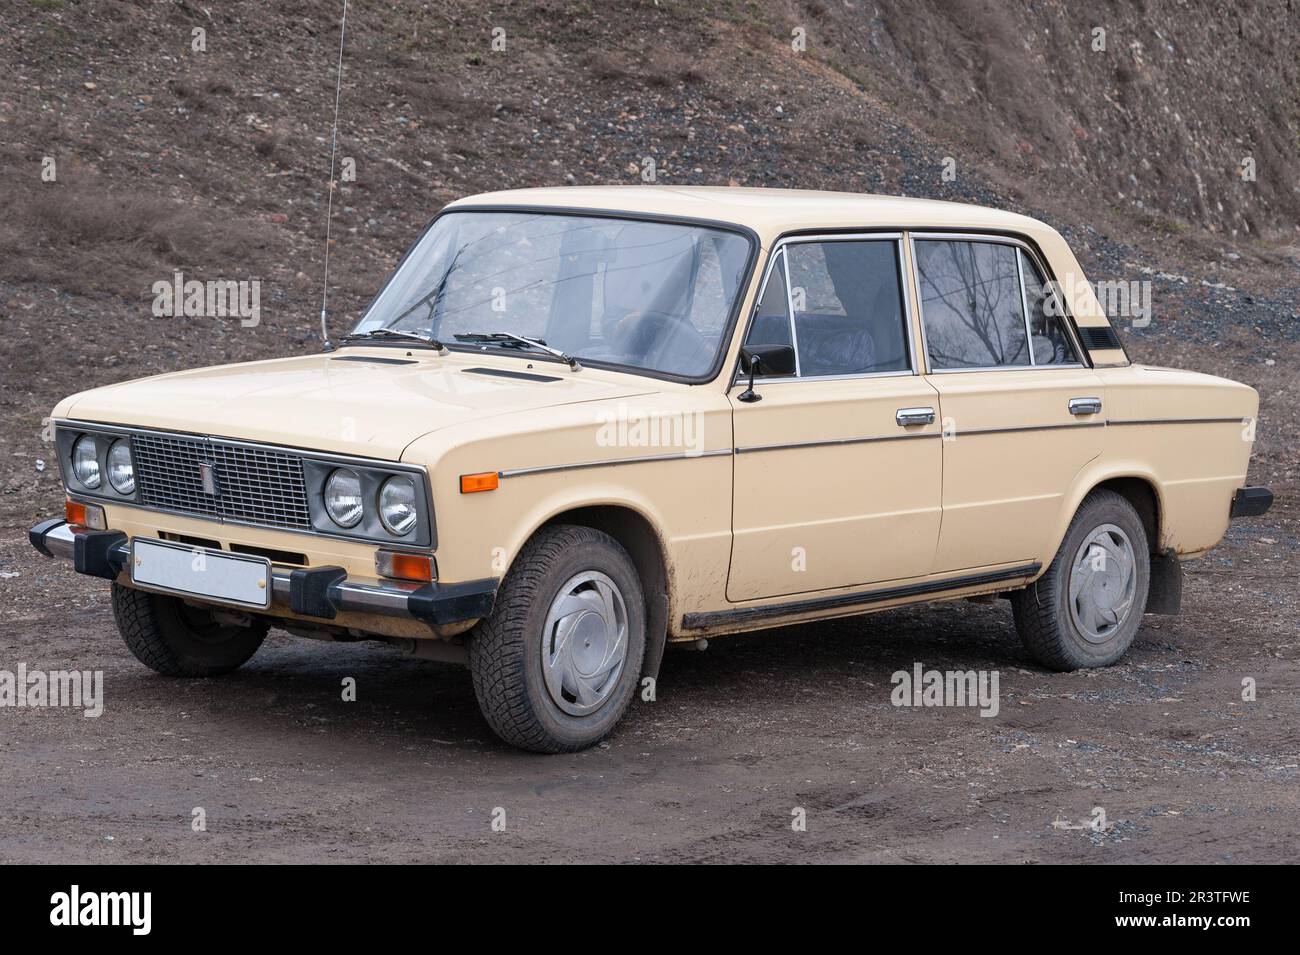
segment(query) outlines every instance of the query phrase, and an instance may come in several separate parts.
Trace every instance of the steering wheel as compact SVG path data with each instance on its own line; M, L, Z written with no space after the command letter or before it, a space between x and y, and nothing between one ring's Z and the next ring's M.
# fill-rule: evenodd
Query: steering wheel
M661 310L646 309L630 311L617 320L606 322L602 330L608 343L618 352L644 361L654 355L663 355L666 350L684 355L708 348L705 339L686 317ZM665 364L661 360L654 364Z

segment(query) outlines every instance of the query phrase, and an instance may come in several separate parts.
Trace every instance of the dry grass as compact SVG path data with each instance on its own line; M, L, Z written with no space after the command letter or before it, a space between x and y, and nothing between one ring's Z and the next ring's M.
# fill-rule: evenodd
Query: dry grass
M177 268L198 273L215 266L230 272L230 265L250 265L252 255L269 241L263 224L233 221L217 212L151 194L107 190L92 176L69 183L46 183L16 193L0 226L0 280L54 284L66 291L81 293L109 292L136 297L154 280Z
M661 88L673 87L681 83L696 83L705 78L705 70L696 57L674 51L657 52L652 56L642 56L618 50L596 50L581 58L583 67L588 74L602 81L619 81Z

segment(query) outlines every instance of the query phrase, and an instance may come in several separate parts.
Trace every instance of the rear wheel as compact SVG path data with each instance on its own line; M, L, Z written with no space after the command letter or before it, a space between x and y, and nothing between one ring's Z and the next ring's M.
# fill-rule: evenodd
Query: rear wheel
M177 597L155 594L113 583L112 588L112 605L115 619L126 646L139 661L162 675L181 677L209 677L231 672L248 660L262 644L268 629L267 623L254 621L250 626L242 626L220 619L217 611L189 604Z
M541 529L524 547L501 585L492 615L477 625L470 640L470 666L476 695L486 721L503 740L523 749L550 753L576 751L594 745L610 733L627 709L635 690L645 648L645 600L634 565L624 549L609 535L589 527L557 525Z
M1148 542L1143 523L1132 505L1118 493L1103 489L1092 492L1079 508L1050 567L1035 583L1011 596L1015 622L1026 648L1044 666L1061 671L1110 665L1123 657L1141 624L1148 593L1150 570Z

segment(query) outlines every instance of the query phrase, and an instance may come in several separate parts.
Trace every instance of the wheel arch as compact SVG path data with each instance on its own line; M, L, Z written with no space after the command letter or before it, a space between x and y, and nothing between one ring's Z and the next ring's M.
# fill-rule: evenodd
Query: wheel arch
M590 527L602 531L616 540L627 552L635 567L642 584L646 615L646 647L641 676L656 678L667 638L670 600L670 579L667 555L661 534L652 520L638 509L623 503L594 503L569 506L553 513L530 532L528 539L545 527L561 524L571 524Z
M1154 555L1162 554L1166 548L1165 541L1168 536L1168 517L1160 483L1156 476L1144 468L1132 466L1124 466L1107 469L1085 470L1079 475L1071 494L1067 495L1053 535L1046 543L1042 563L1046 566L1056 554L1075 515L1088 495L1099 489L1107 489L1119 494L1131 503L1141 519L1148 538L1148 549Z
M1148 542L1148 550L1152 553L1161 553L1162 509L1159 491L1155 483L1148 478L1136 476L1116 476L1099 482L1089 489L1088 494L1100 489L1110 490L1125 498L1132 505L1142 521Z

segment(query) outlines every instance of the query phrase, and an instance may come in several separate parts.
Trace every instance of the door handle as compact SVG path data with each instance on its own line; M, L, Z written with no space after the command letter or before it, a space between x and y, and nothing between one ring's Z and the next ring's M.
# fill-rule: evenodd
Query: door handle
M1069 412L1073 415L1088 415L1101 413L1102 403L1100 398L1094 397L1080 397L1070 399L1068 404Z
M933 408L927 407L899 408L896 413L896 423L901 427L930 424L934 422L935 416Z

